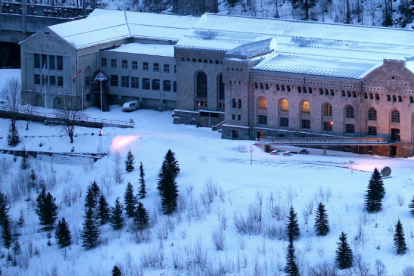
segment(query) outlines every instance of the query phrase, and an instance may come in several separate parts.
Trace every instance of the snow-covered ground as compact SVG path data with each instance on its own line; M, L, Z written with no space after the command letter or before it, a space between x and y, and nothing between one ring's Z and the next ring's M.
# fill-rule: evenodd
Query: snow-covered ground
M388 275L402 275L403 268L411 264L414 256L414 220L406 207L414 194L414 159L395 159L329 151L325 157L322 150L310 149L310 155L275 156L265 153L250 141L221 140L220 133L207 128L172 124L172 113L147 110L123 113L119 106L111 106L111 111L101 114L99 108L91 108L85 111L86 116L125 120L134 119L136 128L103 128L103 150L109 155L94 163L90 159L48 158L30 159L30 169L34 169L39 179L43 178L59 206L59 219L65 217L71 227L73 244L65 250L59 249L53 236L49 247L46 232L42 232L37 216L34 212L37 194L15 189L27 181L29 171L20 170L20 157L14 163L12 155L0 155L0 189L10 197L12 221L16 224L22 209L25 219L24 227L13 227L23 251L17 258L19 266L14 268L4 257L0 259L3 275L109 275L114 265L121 266L127 275L178 275L222 275L216 271L229 272L228 275L283 275L287 242L283 237L285 222L270 215L270 203L273 196L273 206L285 210L292 204L298 214L302 237L294 245L303 276L307 274L307 267L323 261L333 262L340 232L345 231L354 253L362 254L364 261L370 264L373 273L377 258L388 268ZM137 192L140 161L145 169L148 194L142 201L152 221L150 241L136 244L127 225L119 232L113 231L109 225L102 226L101 244L93 250L82 249L79 237L83 222L85 194L87 188L94 180L100 185L109 203L113 206L117 196L122 199L127 182L131 182ZM34 122L25 130L26 123L19 120L18 125L21 141L16 149L62 152L100 152L99 129L77 127L75 140L72 145L67 136L61 137L60 128ZM169 218L159 211L160 196L156 188L157 176L164 156L168 149L175 151L181 170L177 178L180 194L181 211ZM372 215L363 212L364 195L373 169L391 166L393 176L384 180L386 192L382 212ZM238 234L234 221L235 216L247 217L249 210L257 210L258 198L262 198L263 224L260 234L244 235ZM331 230L327 237L317 237L313 229L316 205L323 201L328 213ZM398 218L402 220L409 252L401 256L395 255L393 245L393 231ZM225 251L216 251L212 239L212 232L224 228ZM117 185L113 176L115 171L115 150L121 153L123 183ZM0 118L0 149L11 149L5 139L10 120ZM202 203L201 195L205 195L206 183L213 183L210 187L218 187L210 208ZM128 149L135 155L135 170L129 174L124 171L123 163ZM306 224L302 211L313 202L313 212ZM218 274L210 274L206 269L196 274L197 267L203 267L203 263ZM38 248L39 254L30 256L30 249ZM155 263L155 267L143 267L146 261ZM353 173L349 166L349 160L355 161ZM0 255L10 252L0 246ZM286 147L281 150L297 149Z

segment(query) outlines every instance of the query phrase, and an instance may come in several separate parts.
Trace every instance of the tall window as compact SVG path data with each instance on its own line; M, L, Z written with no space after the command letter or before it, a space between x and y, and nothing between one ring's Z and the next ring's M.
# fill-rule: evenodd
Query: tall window
M398 110L394 110L393 112L392 110L391 117L391 122L394 123L400 123L400 114Z
M267 125L267 116L263 115L259 115L258 118L258 123L263 125Z
M225 90L224 88L223 77L221 73L218 78L218 82L219 98L220 100L224 100L225 96Z
M59 87L63 87L64 83L63 82L63 77L59 76L57 78L57 82Z
M122 67L123 69L127 69L128 67L128 61L126 60L122 60Z
M305 114L310 114L310 103L308 101L304 101L302 104L302 113Z
M118 75L112 75L110 76L111 86L118 86Z
M139 88L139 78L137 77L131 77L131 88Z
M38 54L34 54L34 68L40 68L40 55Z
M57 70L62 71L63 69L63 57L61 56L57 56Z
M129 88L127 87L129 87L129 77L127 76L121 76L121 87Z
M117 65L116 62L117 64L116 60L117 59L111 59L111 66L112 68L116 68Z
M200 98L207 98L207 74L201 71L197 73L196 78L196 96Z
M258 100L258 105L260 110L267 110L267 102L266 98L262 97L261 96Z
M176 81L174 81L173 84L173 92L177 92L177 88Z
M286 99L282 99L280 103L280 111L283 112L287 112L289 111L289 107L288 102Z
M171 91L171 81L169 80L164 80L163 83L163 91Z
M353 118L355 117L354 112L355 114L354 109L352 106L347 106L346 109L346 118Z
M142 89L146 90L150 90L150 79L148 78L143 78L142 81Z
M42 62L41 67L46 69L48 68L47 61L47 55L42 54L41 56Z
M232 108L236 108L236 101L233 97L232 102Z
M301 87L299 86L297 86L297 89L298 93L301 93Z
M238 99L238 108L240 109L242 107L242 103L241 99Z
M153 79L152 82L152 90L160 90L160 80L158 79Z
M54 76L50 76L49 79L49 83L51 86L55 86L56 84L56 77Z
M55 70L56 68L56 64L55 59L56 59L54 55L50 55L49 58L49 66L50 70Z
M332 107L329 103L325 103L323 107L324 115L325 116L332 116Z
M368 120L372 121L376 121L377 119L377 114L376 109L372 108L371 107L368 111Z

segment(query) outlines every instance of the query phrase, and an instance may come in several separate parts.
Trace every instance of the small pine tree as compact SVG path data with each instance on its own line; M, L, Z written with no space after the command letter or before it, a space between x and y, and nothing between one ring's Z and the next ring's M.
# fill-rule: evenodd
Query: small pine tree
M147 192L146 188L145 179L145 174L142 162L140 164L140 177L139 181L140 185L140 189L138 195L139 195L141 199L145 198Z
M20 215L18 221L18 223L17 223L19 227L23 227L25 222L24 217L24 213L22 208L20 211Z
M407 250L407 248L405 240L403 227L399 219L395 228L394 241L394 242L396 249L396 254L401 255L405 254Z
M414 217L414 195L409 205L408 206L410 210L410 212Z
M9 249L11 245L12 239L11 231L10 227L10 223L9 218L5 218L3 222L3 229L2 234L3 244L5 248Z
M100 198L99 198L97 214L100 220L101 225L105 224L109 221L110 215L110 208L108 203L103 195L102 194Z
M330 230L328 220L328 216L326 212L324 204L321 202L320 204L319 202L318 208L316 212L315 222L315 226L314 226L317 236L326 236L329 232Z
M289 236L289 244L287 250L286 261L286 265L285 272L286 272L288 276L300 276L299 268L298 267L296 263L295 248L294 249L293 237L291 236Z
M164 161L168 166L169 169L172 173L174 178L174 180L180 171L180 168L178 162L175 157L175 153L170 150L172 149L169 149L166 154Z
M169 169L167 164L163 163L160 174L161 176L158 183L158 188L160 192L161 198L161 205L163 210L165 214L172 214L175 210L177 206L178 191L178 187L174 177L173 172Z
M134 194L134 190L132 184L129 182L126 187L126 190L124 196L124 208L127 216L130 217L134 217L134 214L138 200Z
M55 237L57 240L57 242L61 249L62 248L68 246L71 244L71 234L69 226L64 217L62 220L58 222L58 224L55 233Z
M16 240L14 243L12 248L14 256L15 255L19 255L21 252L21 247L18 241Z
M29 179L29 183L31 187L32 188L36 188L36 181L37 177L34 170L32 168Z
M111 210L110 223L114 230L118 230L122 228L124 224L123 209L122 203L121 203L119 198L117 198L115 202L115 206L110 208L112 209Z
M38 216L39 216L40 224L45 226L46 229L50 229L53 228L54 223L57 218L58 212L58 207L55 202L56 200L50 193L49 191L46 195L46 192L43 188L37 199L37 207L35 211Z
M382 210L382 199L384 198L385 192L384 186L383 184L382 177L378 170L375 168L368 185L367 193L365 197L365 207L368 212L373 213L378 212Z
M98 245L100 234L100 227L94 215L94 210L93 212L92 208L88 208L85 215L83 225L83 230L81 234L82 246L86 248L86 249L90 249L95 247Z
M9 214L10 208L8 200L6 195L2 193L0 193L0 226L3 226L5 220L8 219L9 219Z
M28 169L28 155L25 149L25 146L23 149L23 155L21 161L21 169L25 170Z
M127 157L125 161L125 166L126 166L125 168L127 172L132 172L134 169L134 163L135 163L133 154L132 153L130 149L127 154Z
M112 276L122 276L120 269L115 265L113 268L112 272Z
M134 222L138 227L140 229L145 229L147 226L148 228L148 222L149 220L148 213L141 202L138 202L138 205L135 214L134 218Z
M95 209L97 206L98 201L102 193L99 187L95 181L94 182L88 188L85 200L85 207L86 209L90 208Z
M12 120L10 125L9 127L7 139L8 143L8 145L12 146L16 146L19 142L20 140L18 132L16 125L16 121Z
M293 206L291 206L288 217L287 216L288 222L286 228L286 232L288 236L293 236L291 237L295 240L299 238L300 234L300 230L297 218L297 214L296 214L294 209Z
M337 242L338 247L336 251L336 263L340 269L346 269L352 267L353 261L353 257L352 250L347 242L346 237L346 233L342 232L339 238L340 242Z

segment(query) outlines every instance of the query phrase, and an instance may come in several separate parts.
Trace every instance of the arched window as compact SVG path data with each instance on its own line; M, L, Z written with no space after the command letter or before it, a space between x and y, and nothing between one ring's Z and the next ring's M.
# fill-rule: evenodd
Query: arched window
M368 111L368 120L372 121L376 121L377 119L377 114L376 109L372 108L371 107Z
M302 104L302 113L305 114L310 114L310 103L308 101L304 101Z
M402 102L402 97L400 96L398 96L398 102Z
M285 91L285 86L283 85L281 85L281 91ZM288 85L288 87L289 87L289 86ZM289 93L289 90L288 91Z
M261 83L259 84L260 88L260 89L264 89L263 83Z
M280 89L280 88L279 84L276 84L276 90L279 91Z
M310 94L314 93L313 92L311 87L308 88L309 94Z
M242 105L241 99L238 99L238 107L239 109L243 106Z
M343 97L347 96L346 95L344 90L341 91L342 97Z
M391 101L391 96L389 95L387 95L387 101Z
M333 96L335 95L335 93L333 89L330 90L330 95Z
M325 89L325 95L329 95L329 93L328 89Z
M349 91L347 91L347 97L351 97L351 92Z
M268 83L265 83L265 90L269 90L269 86Z
M409 97L410 103L414 103L413 97L411 96Z
M393 102L396 102L397 100L396 96L394 95L392 96Z
M267 110L267 102L266 98L262 97L259 97L258 100L258 104L259 110Z
M355 98L357 97L357 94L354 90L352 93L352 97Z
M220 100L224 100L225 96L225 90L224 88L223 77L221 73L218 78L218 82L219 98Z
M258 85L256 81L254 84L254 88L257 89L258 89Z
M373 99L373 94L371 93L369 93L369 99Z
M236 101L233 97L232 102L232 108L236 108Z
M280 111L283 112L288 112L289 109L288 102L286 99L282 99L280 102Z
M323 107L324 115L325 116L332 116L332 107L329 103L325 103Z
M398 110L393 110L391 114L391 122L394 123L400 123L400 114Z
M298 93L301 93L301 87L299 86L297 86L297 89Z
M201 71L197 73L196 78L196 94L198 98L207 98L207 74Z
M368 99L368 97L367 93L364 93L363 95L364 99Z
M375 95L375 100L380 100L379 94L377 92Z
M319 88L319 94L322 95L323 95L323 89L321 88Z
M303 87L303 93L307 93L307 91L306 87Z
M287 92L291 92L291 88L288 84L287 87Z
M347 106L346 109L346 118L353 118L355 117L354 112L354 108L351 106Z

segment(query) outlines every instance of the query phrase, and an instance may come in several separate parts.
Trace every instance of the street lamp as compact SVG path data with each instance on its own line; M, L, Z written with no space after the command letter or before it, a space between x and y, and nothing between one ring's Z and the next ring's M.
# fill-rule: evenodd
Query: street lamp
M103 133L102 129L99 133L100 139L100 155L102 159L103 150L102 149L102 139Z

